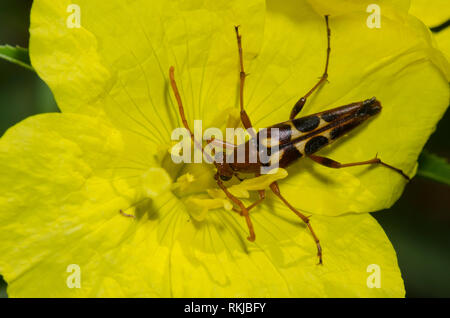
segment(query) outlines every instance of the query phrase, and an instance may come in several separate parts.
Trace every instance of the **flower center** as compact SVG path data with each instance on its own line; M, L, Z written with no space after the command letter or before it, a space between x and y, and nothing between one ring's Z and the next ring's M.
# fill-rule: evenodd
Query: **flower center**
M172 162L170 155L163 160L163 165L166 171L172 171L172 176L173 182L171 188L172 192L184 203L189 214L197 221L203 221L206 217L209 210L218 209L232 210L233 205L222 190L218 188L217 184L214 177L215 171L214 165L205 163L188 163L176 164ZM256 191L268 188L272 182L283 178L287 176L287 172L281 168L273 173L253 178L247 179L241 182L237 178L225 183L230 193L239 199L247 200L250 196L249 191Z

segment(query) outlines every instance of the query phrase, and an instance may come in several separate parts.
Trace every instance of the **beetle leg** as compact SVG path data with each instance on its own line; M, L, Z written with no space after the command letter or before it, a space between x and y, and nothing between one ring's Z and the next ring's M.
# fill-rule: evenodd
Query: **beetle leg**
M248 212L249 211L258 205L262 202L264 201L265 197L265 191L264 189L262 190L258 190L259 195L259 199L253 203L249 206L247 208ZM255 176L256 177L260 176L260 173L256 173Z
M121 209L120 208L119 212L122 216L130 218L135 218L135 215L130 214L126 213Z
M265 190L260 190L258 191L259 193L259 199L253 203L248 207L247 208L248 212L249 211L258 205L262 202L264 201L265 197Z
M336 161L328 158L315 155L309 155L310 158L314 161L324 166L337 169L347 167L365 165L376 164L380 164L398 173L403 176L403 177L409 181L410 179L401 169L397 168L385 163L380 159L376 157L370 160L358 162L343 164Z
M247 225L249 229L249 233L250 235L246 238L251 242L255 241L255 234L253 225L249 216L248 210L244 205L241 200L240 200L230 193L219 178L219 174L215 174L215 178L218 185L223 191L227 197L237 205L238 205L241 210L241 214L246 220Z
M259 190L259 199L254 202L249 206L246 208L248 212L249 211L264 201L265 197L265 190ZM242 211L241 211L235 208L233 208L233 210L243 216Z
M331 33L328 22L328 15L325 16L327 31L327 49L326 58L325 69L323 74L320 78L318 82L302 97L300 98L294 106L291 112L290 116L290 120L294 119L299 112L300 112L306 102L307 98L324 82L327 80L328 76L327 69L328 71L329 58L331 49L330 48L330 37Z
M244 179L240 177L238 173L236 172L235 171L234 175L240 182L244 181Z
M291 210L305 223L309 230L317 246L317 255L319 258L319 263L317 264L322 264L322 249L318 238L312 228L308 217L307 217L295 208L281 195L277 182L273 182L270 186L271 189L274 194L279 197L284 204Z

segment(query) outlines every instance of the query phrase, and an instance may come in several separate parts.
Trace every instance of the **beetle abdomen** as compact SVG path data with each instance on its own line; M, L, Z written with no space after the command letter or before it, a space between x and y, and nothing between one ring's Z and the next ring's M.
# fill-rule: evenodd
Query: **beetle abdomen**
M278 151L269 151L270 155L270 165L274 165L274 160L278 160L279 166L284 167L288 166L304 155L309 155L318 151L340 137L346 134L369 118L377 114L381 111L381 105L379 101L373 98L364 101L350 104L322 112L278 124L267 128L279 128L279 138ZM263 144L268 146L272 140L263 140ZM267 139L272 137L269 131Z

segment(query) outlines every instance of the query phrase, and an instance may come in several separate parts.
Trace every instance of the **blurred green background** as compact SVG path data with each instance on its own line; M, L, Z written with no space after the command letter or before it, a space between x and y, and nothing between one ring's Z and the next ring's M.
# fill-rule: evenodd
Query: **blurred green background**
M415 177L407 186L402 198L390 209L377 212L372 214L381 224L397 252L399 264L405 284L407 297L450 297L450 187L421 177ZM0 60L0 136L10 127L29 116L44 112L54 112L58 111L56 104L50 91L45 83L35 73L16 65ZM1 0L0 5L0 44L18 45L28 48L28 41L29 13L31 8L32 0L10 1ZM450 115L448 111L424 148L445 158L450 158L450 150L448 146L448 139L450 135ZM6 284L0 276L0 297L6 297Z

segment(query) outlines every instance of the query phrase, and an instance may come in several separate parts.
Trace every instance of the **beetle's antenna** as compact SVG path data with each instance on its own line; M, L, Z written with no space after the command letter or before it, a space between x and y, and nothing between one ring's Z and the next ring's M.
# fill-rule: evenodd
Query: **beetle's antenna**
M195 141L194 135L189 126L185 116L184 109L177 85L175 80L174 73L174 68L172 65L169 70L169 75L171 86L175 96L178 106L181 119L184 126L188 131L190 134L192 140L195 145L198 149L202 151L202 154L206 155L206 156L210 162L212 162L217 166L216 162L211 157L208 153L205 152L203 147L196 139Z

